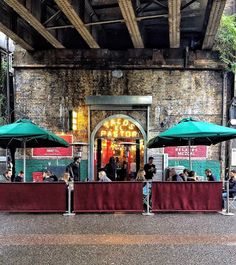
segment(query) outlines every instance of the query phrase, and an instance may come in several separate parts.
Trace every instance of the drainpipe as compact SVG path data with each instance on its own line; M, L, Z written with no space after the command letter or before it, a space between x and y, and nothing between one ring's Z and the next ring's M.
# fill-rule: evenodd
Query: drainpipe
M187 68L188 66L189 51L189 47L187 46L185 47L184 56L184 68Z
M227 74L224 70L223 75L222 92L222 126L226 126L227 114L226 94L227 88ZM221 171L220 169L221 174L220 179L223 180L224 180L225 175L226 161L226 144L225 142L221 142L220 147L220 161ZM230 150L228 150L228 151L230 155Z
M10 117L10 87L9 72L9 62L10 64L9 59L9 38L8 36L6 40L7 42L7 68L6 79L6 83L7 89L6 87L7 93L6 93L7 95L7 123L10 123L11 122Z

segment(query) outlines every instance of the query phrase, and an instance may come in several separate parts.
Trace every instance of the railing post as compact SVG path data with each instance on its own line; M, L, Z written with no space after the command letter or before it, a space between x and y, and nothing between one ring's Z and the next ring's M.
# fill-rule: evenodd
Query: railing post
M150 188L148 188L152 186L149 186L152 181L148 182L150 181L146 181L147 193L147 211L141 214L148 216L151 216L155 214L153 213L151 213L150 210Z
M229 211L229 181L227 181L226 185L227 197L226 201L227 207L226 211L228 215Z
M72 213L71 210L71 192L72 188L71 187L73 186L70 186L74 184L70 182L69 183L67 188L68 196L68 200L67 202L68 206L68 210L66 211L67 212L62 215L65 216L75 216L75 213Z

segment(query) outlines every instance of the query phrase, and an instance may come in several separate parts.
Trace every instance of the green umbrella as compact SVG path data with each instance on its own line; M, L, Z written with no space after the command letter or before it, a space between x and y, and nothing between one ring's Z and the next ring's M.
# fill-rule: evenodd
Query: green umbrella
M147 144L147 148L155 148L167 146L189 146L189 157L190 169L191 167L190 145L207 145L216 144L223 141L229 140L236 137L236 130L228 127L218 125L211 123L196 120L192 118L186 118L181 120L178 124L163 132L158 136L150 140Z
M0 126L0 147L5 148L24 148L24 174L26 174L26 148L41 147L68 147L69 145L65 140L59 137L53 133L41 128L35 124L30 120L24 119L20 119L13 123L4 126Z

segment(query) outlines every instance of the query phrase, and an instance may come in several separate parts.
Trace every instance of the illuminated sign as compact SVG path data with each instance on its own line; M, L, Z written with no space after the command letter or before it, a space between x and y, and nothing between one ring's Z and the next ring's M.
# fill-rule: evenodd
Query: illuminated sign
M117 119L112 119L108 121L104 122L104 123L99 130L97 136L103 138L103 137L108 138L139 138L140 135L139 130L136 125L133 124L133 123L126 119L120 118L115 118Z
M80 106L79 108L72 111L72 129L78 137L81 143L82 142L88 142L88 107L86 106Z

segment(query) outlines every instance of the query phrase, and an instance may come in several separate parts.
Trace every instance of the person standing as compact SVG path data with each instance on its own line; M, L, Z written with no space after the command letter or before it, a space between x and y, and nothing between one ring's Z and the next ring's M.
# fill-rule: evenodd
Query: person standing
M108 178L112 181L115 181L116 179L116 166L115 159L114 157L110 157L108 165L107 163L104 169Z
M66 173L67 171L70 175L70 179L76 181L80 181L80 167L81 157L79 156L75 156L74 159L75 160L66 167Z
M130 163L130 168L131 180L135 180L136 176L136 164L135 159L134 161Z
M10 157L9 155L7 158L7 169L5 169L12 172L11 178L11 182L14 182L14 178L15 178L13 174L13 164Z
M7 170L13 171L13 164L10 157L8 155L7 160Z
M153 157L149 157L148 162L149 163L145 164L144 169L146 173L146 179L148 180L152 179L154 175L156 172L156 168L154 164L153 163L154 158Z
M128 163L124 160L122 164L122 166L120 172L120 179L118 180L123 181L127 181L128 179Z

